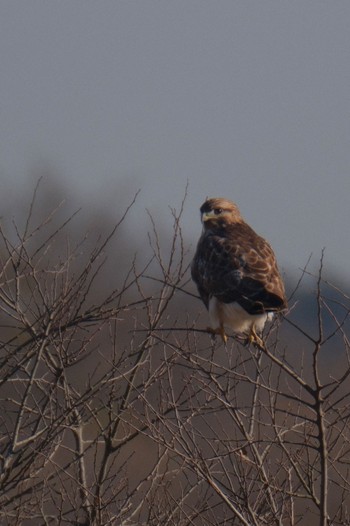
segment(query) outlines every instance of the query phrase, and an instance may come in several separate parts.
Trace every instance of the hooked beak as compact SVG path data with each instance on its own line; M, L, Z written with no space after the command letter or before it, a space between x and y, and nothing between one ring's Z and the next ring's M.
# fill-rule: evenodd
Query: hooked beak
M211 211L207 212L203 212L201 218L203 224L207 221L212 219L217 216L215 216L214 211Z

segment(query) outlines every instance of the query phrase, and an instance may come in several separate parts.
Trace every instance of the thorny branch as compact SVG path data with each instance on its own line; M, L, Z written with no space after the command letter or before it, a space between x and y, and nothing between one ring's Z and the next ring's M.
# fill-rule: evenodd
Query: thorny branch
M350 393L349 294L325 279L322 253L318 275L312 276L305 265L292 297L300 296L291 312L270 327L260 348L249 347L232 334L226 347L206 333L204 311L189 280L190 251L181 227L186 193L178 211L170 207L171 235L166 241L151 214L148 257L132 258L128 266L115 272L116 283L105 273L107 254L116 261L124 246L117 246L116 236L137 196L131 202L116 225L89 247L86 234L75 245L62 239L76 217L74 213L59 223L55 217L61 205L35 226L37 191L36 187L23 230L14 223L13 235L1 226L0 317L0 397L2 402L0 448L0 522L6 525L52 524L146 526L233 525L334 525L349 524L347 511L350 495ZM298 314L303 305L303 278L314 279L314 307L310 321L317 329L317 336Z

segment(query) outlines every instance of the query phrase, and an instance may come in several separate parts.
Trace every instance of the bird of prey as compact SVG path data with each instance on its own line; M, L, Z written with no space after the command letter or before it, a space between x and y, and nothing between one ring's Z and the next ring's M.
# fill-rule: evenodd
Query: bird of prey
M210 325L208 332L220 335L226 344L227 338L225 329L230 328L236 333L245 335L250 342L262 345L260 335L267 320L272 318L274 312L286 309L287 303L283 281L279 272L274 252L268 242L257 234L243 219L237 206L232 202L224 198L212 198L206 200L200 209L203 229L191 267L192 278L196 284L201 298L209 312Z

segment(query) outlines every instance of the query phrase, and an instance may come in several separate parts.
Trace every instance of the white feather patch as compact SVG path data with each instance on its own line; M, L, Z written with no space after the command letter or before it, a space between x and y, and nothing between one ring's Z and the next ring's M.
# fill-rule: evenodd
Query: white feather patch
M271 320L273 317L273 313L267 313L252 315L246 312L237 302L227 303L223 303L219 301L213 296L209 301L209 316L211 328L215 330L223 326L231 329L237 333L241 333L250 334L253 327L257 333L261 333L267 320Z

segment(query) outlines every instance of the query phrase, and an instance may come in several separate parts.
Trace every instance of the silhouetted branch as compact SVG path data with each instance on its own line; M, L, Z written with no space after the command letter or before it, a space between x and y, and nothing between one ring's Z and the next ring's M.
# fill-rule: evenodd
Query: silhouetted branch
M248 345L244 336L231 334L226 345L205 330L207 315L188 277L191 256L181 223L186 194L178 210L170 207L171 231L164 240L155 218L148 214L151 229L141 257L131 256L130 261L121 265L120 256L131 242L129 236L116 236L136 201L137 193L116 223L92 243L85 232L74 244L69 239L75 212L62 219L61 204L35 225L39 190L37 186L22 230L14 220L10 232L2 225L0 232L0 325L0 396L3 407L0 417L0 524L12 526L47 524L149 526L256 525L348 525L347 509L350 493L350 394L349 293L324 279L324 261L322 252L318 274L312 275L305 266L291 296L301 293L305 276L315 284L311 309L303 310L304 294L283 317L276 317L260 345Z

